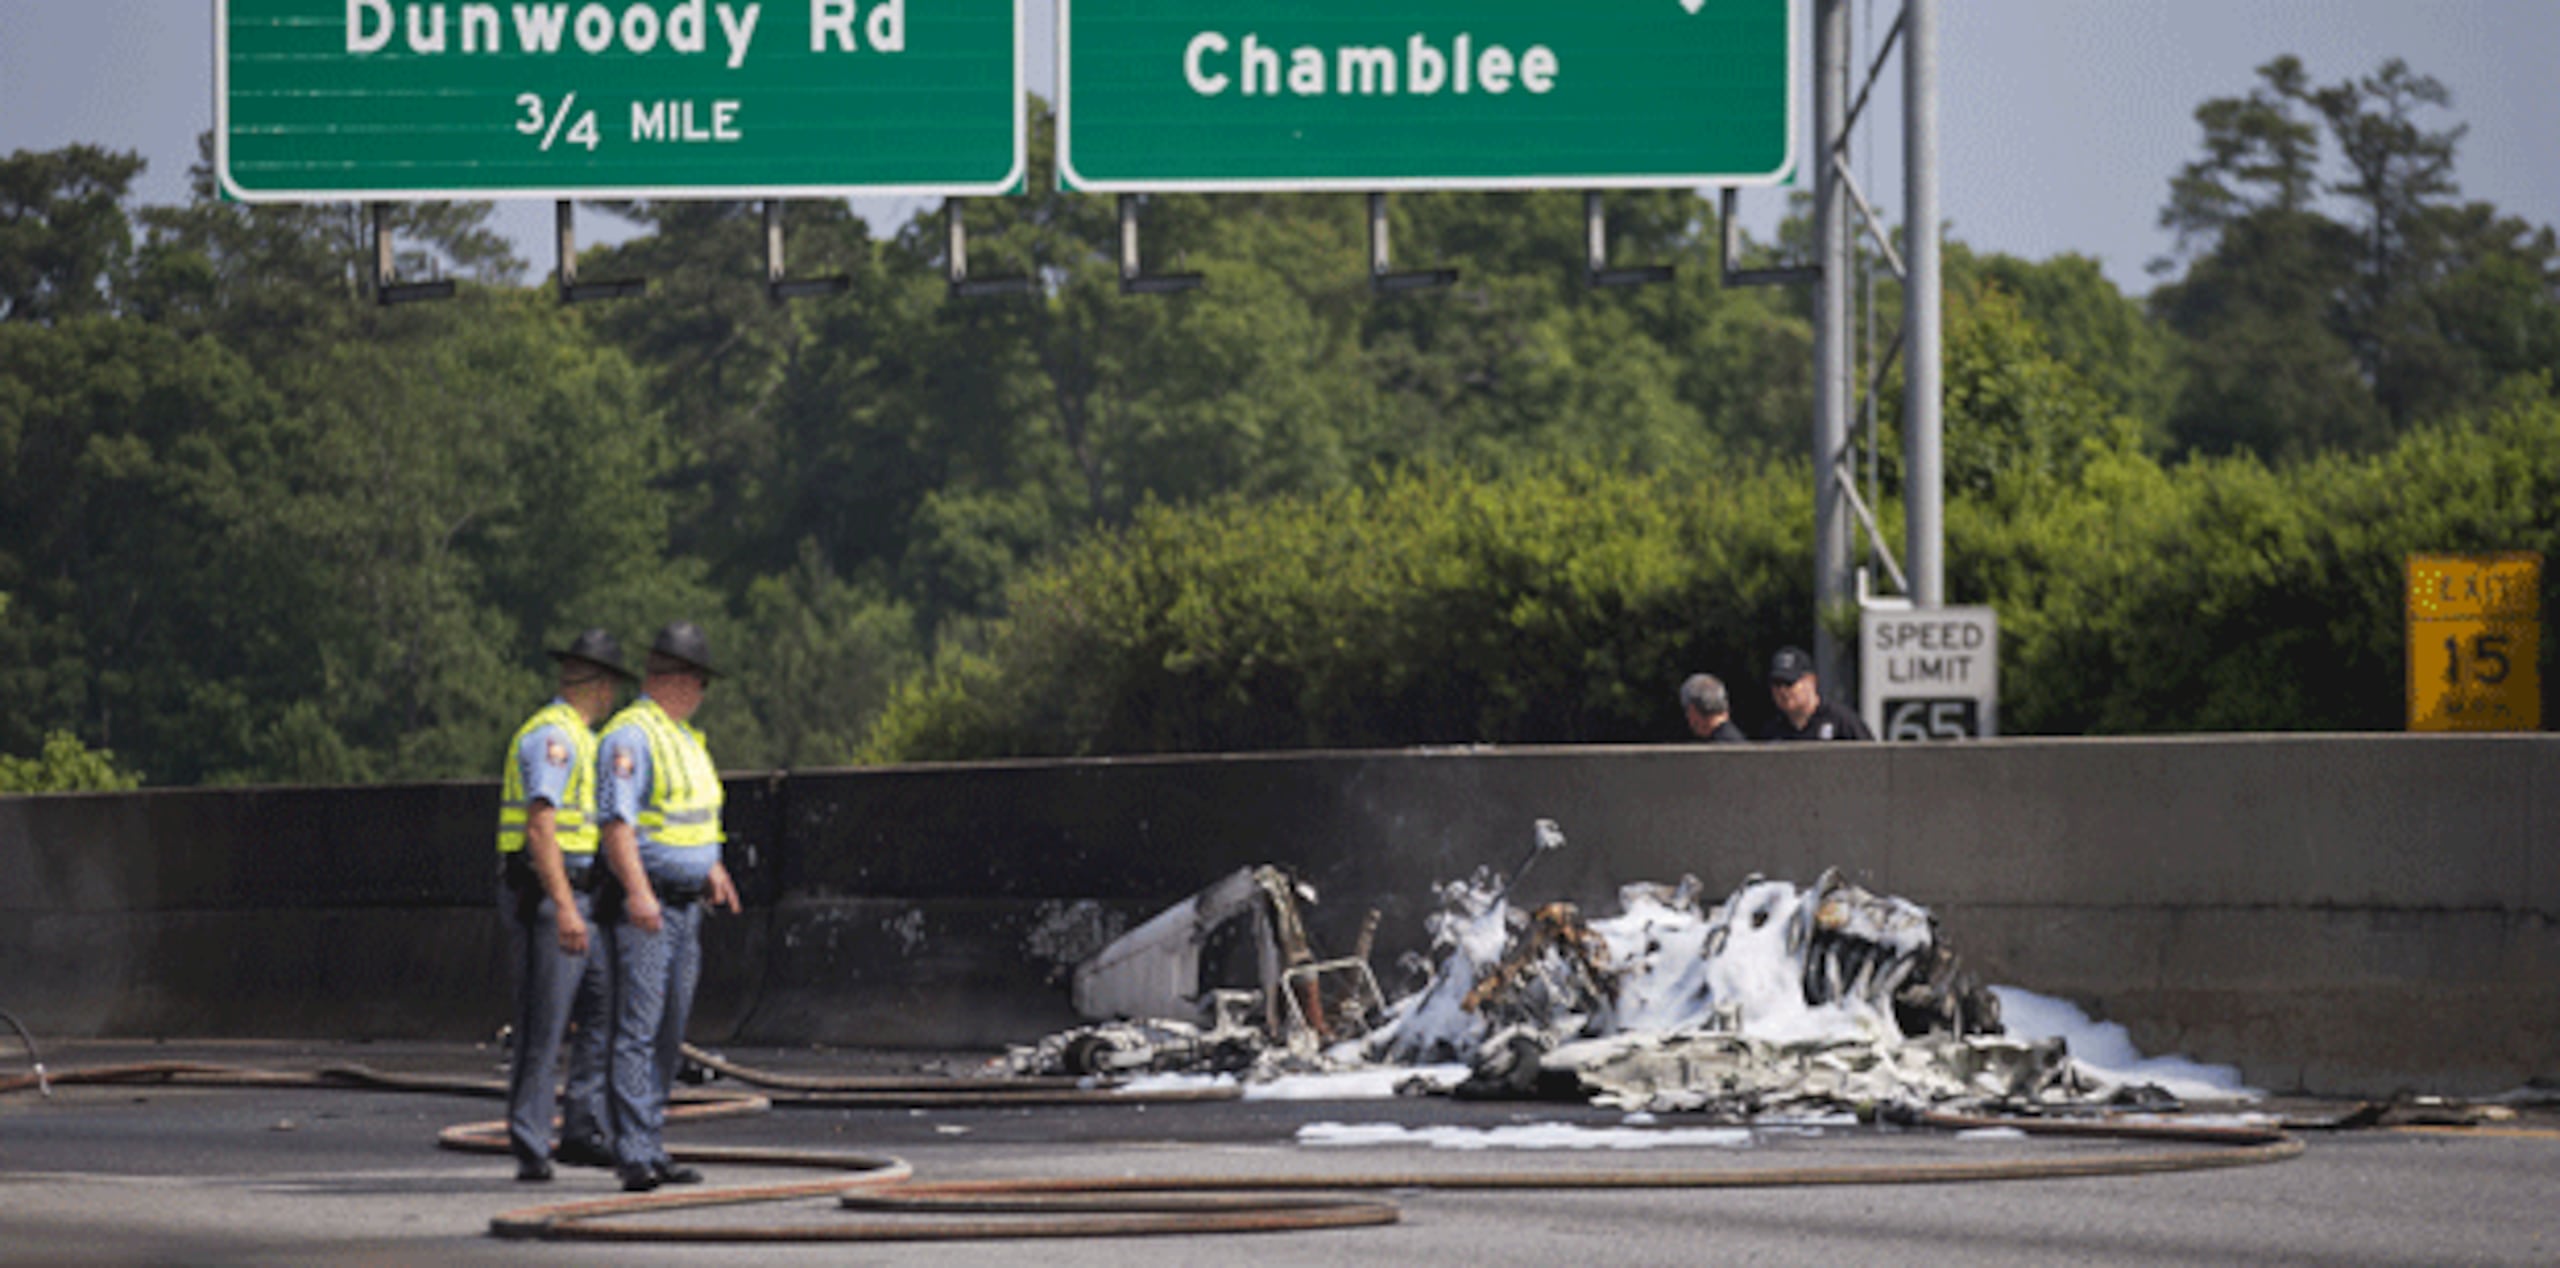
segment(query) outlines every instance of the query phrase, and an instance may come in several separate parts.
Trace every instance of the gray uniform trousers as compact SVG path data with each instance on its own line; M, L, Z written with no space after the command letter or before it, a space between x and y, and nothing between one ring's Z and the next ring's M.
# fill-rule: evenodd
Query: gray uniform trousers
M589 952L582 956L565 955L558 946L554 904L528 879L529 893L501 880L499 895L517 987L512 1033L508 1123L512 1154L521 1162L550 1159L557 1083L555 1069L567 1026L574 1019L578 1030L570 1054L565 1097L559 1100L562 1140L581 1140L606 1145L606 1087L612 1017L610 938L593 924L590 895L572 893L579 912L590 924Z
M698 900L662 904L662 929L652 934L622 919L612 925L617 997L611 1065L610 1109L615 1155L623 1166L666 1164L662 1136L665 1111L685 1036L700 968L699 933L705 904Z

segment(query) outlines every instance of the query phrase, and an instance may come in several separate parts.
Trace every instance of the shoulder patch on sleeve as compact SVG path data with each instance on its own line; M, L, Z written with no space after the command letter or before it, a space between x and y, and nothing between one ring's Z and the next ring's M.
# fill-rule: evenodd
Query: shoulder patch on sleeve
M627 778L636 774L636 762L632 752L628 747L616 748L613 761L614 770L618 776Z
M569 753L567 746L557 739L551 739L547 744L545 756L548 763L555 767L567 765Z

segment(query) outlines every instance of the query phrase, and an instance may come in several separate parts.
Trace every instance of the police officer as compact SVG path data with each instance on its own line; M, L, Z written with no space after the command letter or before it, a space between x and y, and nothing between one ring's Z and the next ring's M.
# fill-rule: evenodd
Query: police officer
M612 929L617 1000L609 1098L615 1153L623 1188L634 1192L702 1180L698 1170L673 1163L662 1144L664 1116L699 973L699 926L707 907L739 911L737 894L721 861L723 788L700 731L688 724L715 673L704 633L689 621L662 627L648 654L642 695L607 724L598 747L598 811L604 855L619 894L620 909Z
M1800 648L1789 646L1780 649L1772 659L1768 678L1776 713L1764 738L1782 741L1817 740L1873 740L1873 736L1856 715L1822 698L1812 658Z
M517 986L511 1048L508 1130L521 1182L551 1179L555 1065L569 1021L578 1022L565 1100L560 1161L590 1165L612 1164L604 1133L611 983L603 945L591 934L591 887L599 833L593 818L595 736L590 727L613 709L620 683L632 680L615 639L601 628L581 633L568 648L547 652L558 663L558 695L518 729L505 763L498 835L501 899Z

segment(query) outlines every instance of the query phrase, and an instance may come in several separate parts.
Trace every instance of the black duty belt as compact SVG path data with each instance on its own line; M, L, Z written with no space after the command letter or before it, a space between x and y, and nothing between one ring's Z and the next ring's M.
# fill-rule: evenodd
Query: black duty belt
M503 856L502 878L511 888L539 891L540 884L529 860L520 851ZM568 887L574 892L594 892L606 870L601 865L572 866L563 862Z

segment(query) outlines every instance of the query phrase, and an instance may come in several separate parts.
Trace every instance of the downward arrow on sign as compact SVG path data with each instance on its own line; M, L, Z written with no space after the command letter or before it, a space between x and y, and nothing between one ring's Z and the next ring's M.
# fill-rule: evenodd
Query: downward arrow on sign
M1688 14L1695 15L1704 7L1706 0L1678 0L1681 6Z

